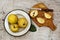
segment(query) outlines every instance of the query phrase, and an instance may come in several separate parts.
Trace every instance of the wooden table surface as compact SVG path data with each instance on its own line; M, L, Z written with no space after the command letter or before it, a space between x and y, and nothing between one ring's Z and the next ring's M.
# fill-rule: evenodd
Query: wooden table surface
M60 40L60 0L0 0L0 40ZM34 4L42 2L48 6L48 8L54 9L54 24L56 25L57 29L55 31L51 31L50 29L46 27L42 27L40 28L36 26L37 30L36 32L30 32L30 31L26 34L24 36L18 37L14 37L10 35L6 32L4 28L2 19L4 19L5 15L10 11L14 9L22 9L26 11L27 13L29 10L25 8L31 8ZM3 13L4 10L5 13Z

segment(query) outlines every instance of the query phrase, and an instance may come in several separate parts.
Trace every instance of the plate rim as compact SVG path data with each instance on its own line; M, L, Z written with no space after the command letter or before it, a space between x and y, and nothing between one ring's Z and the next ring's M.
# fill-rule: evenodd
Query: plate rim
M8 14L14 11L19 10L23 11L23 12L27 13L28 16L29 16L27 12L22 9L14 9L14 10L12 10L7 13L6 16L4 17L4 22L3 22L3 25L6 32L10 35L15 37L19 37L25 35L26 33L28 33L29 29L28 29L28 31L22 35L17 36L10 34L9 32L7 32L6 28L5 28L5 19L7 17ZM30 19L30 22L32 22L31 19ZM30 23L30 26L31 26L31 23ZM29 17L30 18L30 17Z

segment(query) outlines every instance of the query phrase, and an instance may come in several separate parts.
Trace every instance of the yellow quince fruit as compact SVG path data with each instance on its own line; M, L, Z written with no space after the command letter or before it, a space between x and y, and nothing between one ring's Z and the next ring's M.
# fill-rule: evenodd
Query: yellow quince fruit
M15 14L10 14L8 17L8 22L12 24L17 23L18 19L17 15Z
M17 24L11 24L10 26L10 30L13 32L18 32L19 30L19 28Z
M26 18L19 18L18 23L19 27L25 28L26 26L27 28L28 20L27 22Z

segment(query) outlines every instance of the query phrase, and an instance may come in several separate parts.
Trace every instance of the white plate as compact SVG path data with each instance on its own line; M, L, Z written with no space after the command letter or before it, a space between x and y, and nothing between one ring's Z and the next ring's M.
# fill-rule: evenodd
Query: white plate
M19 9L15 9L17 10L14 10L8 13L8 14L5 18L4 24L6 31L10 34L14 36L20 36L24 34L29 30L31 23L31 21L29 15L24 11ZM27 27L22 31L20 32L15 33L11 31L9 27L8 20L7 19L10 14L21 14L22 15L27 19L28 23Z

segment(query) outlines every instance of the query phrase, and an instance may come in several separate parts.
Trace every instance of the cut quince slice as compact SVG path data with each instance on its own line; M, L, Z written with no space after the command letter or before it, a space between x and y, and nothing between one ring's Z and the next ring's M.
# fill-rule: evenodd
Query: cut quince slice
M50 14L46 13L44 13L45 18L46 18L50 19L52 16Z
M38 11L36 10L32 10L30 14L31 17L33 18L37 16L38 15Z
M43 18L39 17L37 17L37 21L42 24L46 22L45 21Z

